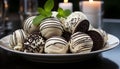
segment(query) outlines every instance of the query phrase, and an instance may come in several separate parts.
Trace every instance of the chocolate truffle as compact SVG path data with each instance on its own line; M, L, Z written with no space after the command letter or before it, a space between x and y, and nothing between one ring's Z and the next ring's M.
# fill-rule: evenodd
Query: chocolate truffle
M85 15L81 12L76 12L78 11L71 13L67 18L65 21L65 27L69 32L74 33L80 31L80 32L84 32L88 31L90 23L89 22L86 16L87 15Z
M95 51L103 48L105 45L107 41L107 34L103 31L99 29L92 29L94 30L90 30L86 33L92 38L93 42L93 46L92 51Z
M9 42L11 47L16 50L22 50L23 46L24 40L27 36L25 32L21 29L17 29L19 30L14 31L12 35L11 34Z
M40 31L42 35L43 36L47 39L53 36L61 36L63 31L63 27L61 22L59 22L61 21L56 18L52 17L51 18L47 18L42 21L40 25Z
M43 52L44 44L45 46L45 41L41 36L39 32L35 32L31 34L25 39L23 50L24 48L24 52L38 53L42 53Z
M107 32L102 29L98 29L99 32L102 36L104 40L104 46L107 44L108 36Z
M71 37L70 42L70 51L73 53L82 53L82 54L91 52L91 50L93 46L93 42L92 38L88 35L82 32L78 32L74 33Z
M38 31L39 30L39 26L32 25L34 24L32 23L34 18L37 16L31 16L29 17L24 21L23 26L24 31L30 34L31 33L35 31Z
M70 32L66 31L64 31L62 35L62 37L64 37L67 42L68 40L68 43L72 34Z
M61 37L55 36L57 37L52 37L47 40L45 46L44 50L45 48L45 53L52 54L63 54L67 53L68 49L68 45L66 40L65 40Z

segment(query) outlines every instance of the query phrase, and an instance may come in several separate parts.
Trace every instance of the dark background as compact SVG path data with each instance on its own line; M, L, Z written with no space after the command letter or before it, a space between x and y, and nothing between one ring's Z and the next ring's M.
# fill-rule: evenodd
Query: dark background
M103 4L104 10L104 16L102 17L107 18L120 19L120 0L103 0L104 2L104 6ZM19 2L22 0L8 0L9 2L10 9L9 9L11 13L18 13L19 9ZM70 0L68 1L73 3L73 9L74 11L78 11L79 9L79 1L82 1L80 0ZM63 2L63 0L54 0L55 2L55 6L53 10L57 10L58 6L59 1L60 2ZM46 0L38 0L39 7L43 7L44 4Z

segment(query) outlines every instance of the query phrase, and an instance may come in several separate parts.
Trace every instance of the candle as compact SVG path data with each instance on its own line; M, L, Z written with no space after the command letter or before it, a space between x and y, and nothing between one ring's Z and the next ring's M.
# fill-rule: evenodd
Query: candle
M68 0L64 0L64 3L59 3L59 7L63 9L64 10L69 9L72 13L73 9L73 5L70 1L69 3Z
M80 4L82 12L84 12L88 18L89 21L93 27L97 28L101 28L101 19L102 11L101 12L102 7L101 9L102 1L96 1L90 0L88 1L84 1L80 2Z

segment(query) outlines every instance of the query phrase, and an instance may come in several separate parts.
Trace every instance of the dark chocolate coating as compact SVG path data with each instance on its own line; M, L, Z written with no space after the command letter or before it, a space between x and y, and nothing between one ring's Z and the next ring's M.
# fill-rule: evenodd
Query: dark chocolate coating
M93 42L93 46L92 51L95 51L103 48L104 46L104 40L102 36L97 32L93 30L91 30L86 33L92 38Z
M84 20L78 24L75 29L73 33L78 32L87 32L89 28L89 21L88 20Z
M26 50L26 52L38 53L43 50L43 46L46 44L44 42L46 41L40 36L42 35L38 32L33 32L35 33L30 34L29 38L28 36L27 39L25 39L23 50Z
M69 41L72 34L70 32L66 31L64 31L62 35L62 37L64 37L66 41Z

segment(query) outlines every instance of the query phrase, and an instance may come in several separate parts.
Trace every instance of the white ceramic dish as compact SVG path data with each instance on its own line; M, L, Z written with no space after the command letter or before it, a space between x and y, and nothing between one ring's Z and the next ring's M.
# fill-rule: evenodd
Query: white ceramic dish
M9 37L10 35L7 36L1 39L0 40L0 47L5 50L11 52L18 54L28 60L38 62L43 62L47 63L45 62L50 63L58 63L69 62L82 61L92 58L99 55L101 53L109 50L114 48L118 46L120 42L119 43L119 39L115 36L110 34L108 34L108 38L107 45L105 46L106 47L100 50L94 51L89 53L83 54L78 54L80 53L74 54L70 53L66 54L46 54L42 53L44 54L34 53L26 53L18 51L13 50L8 46L9 42Z

